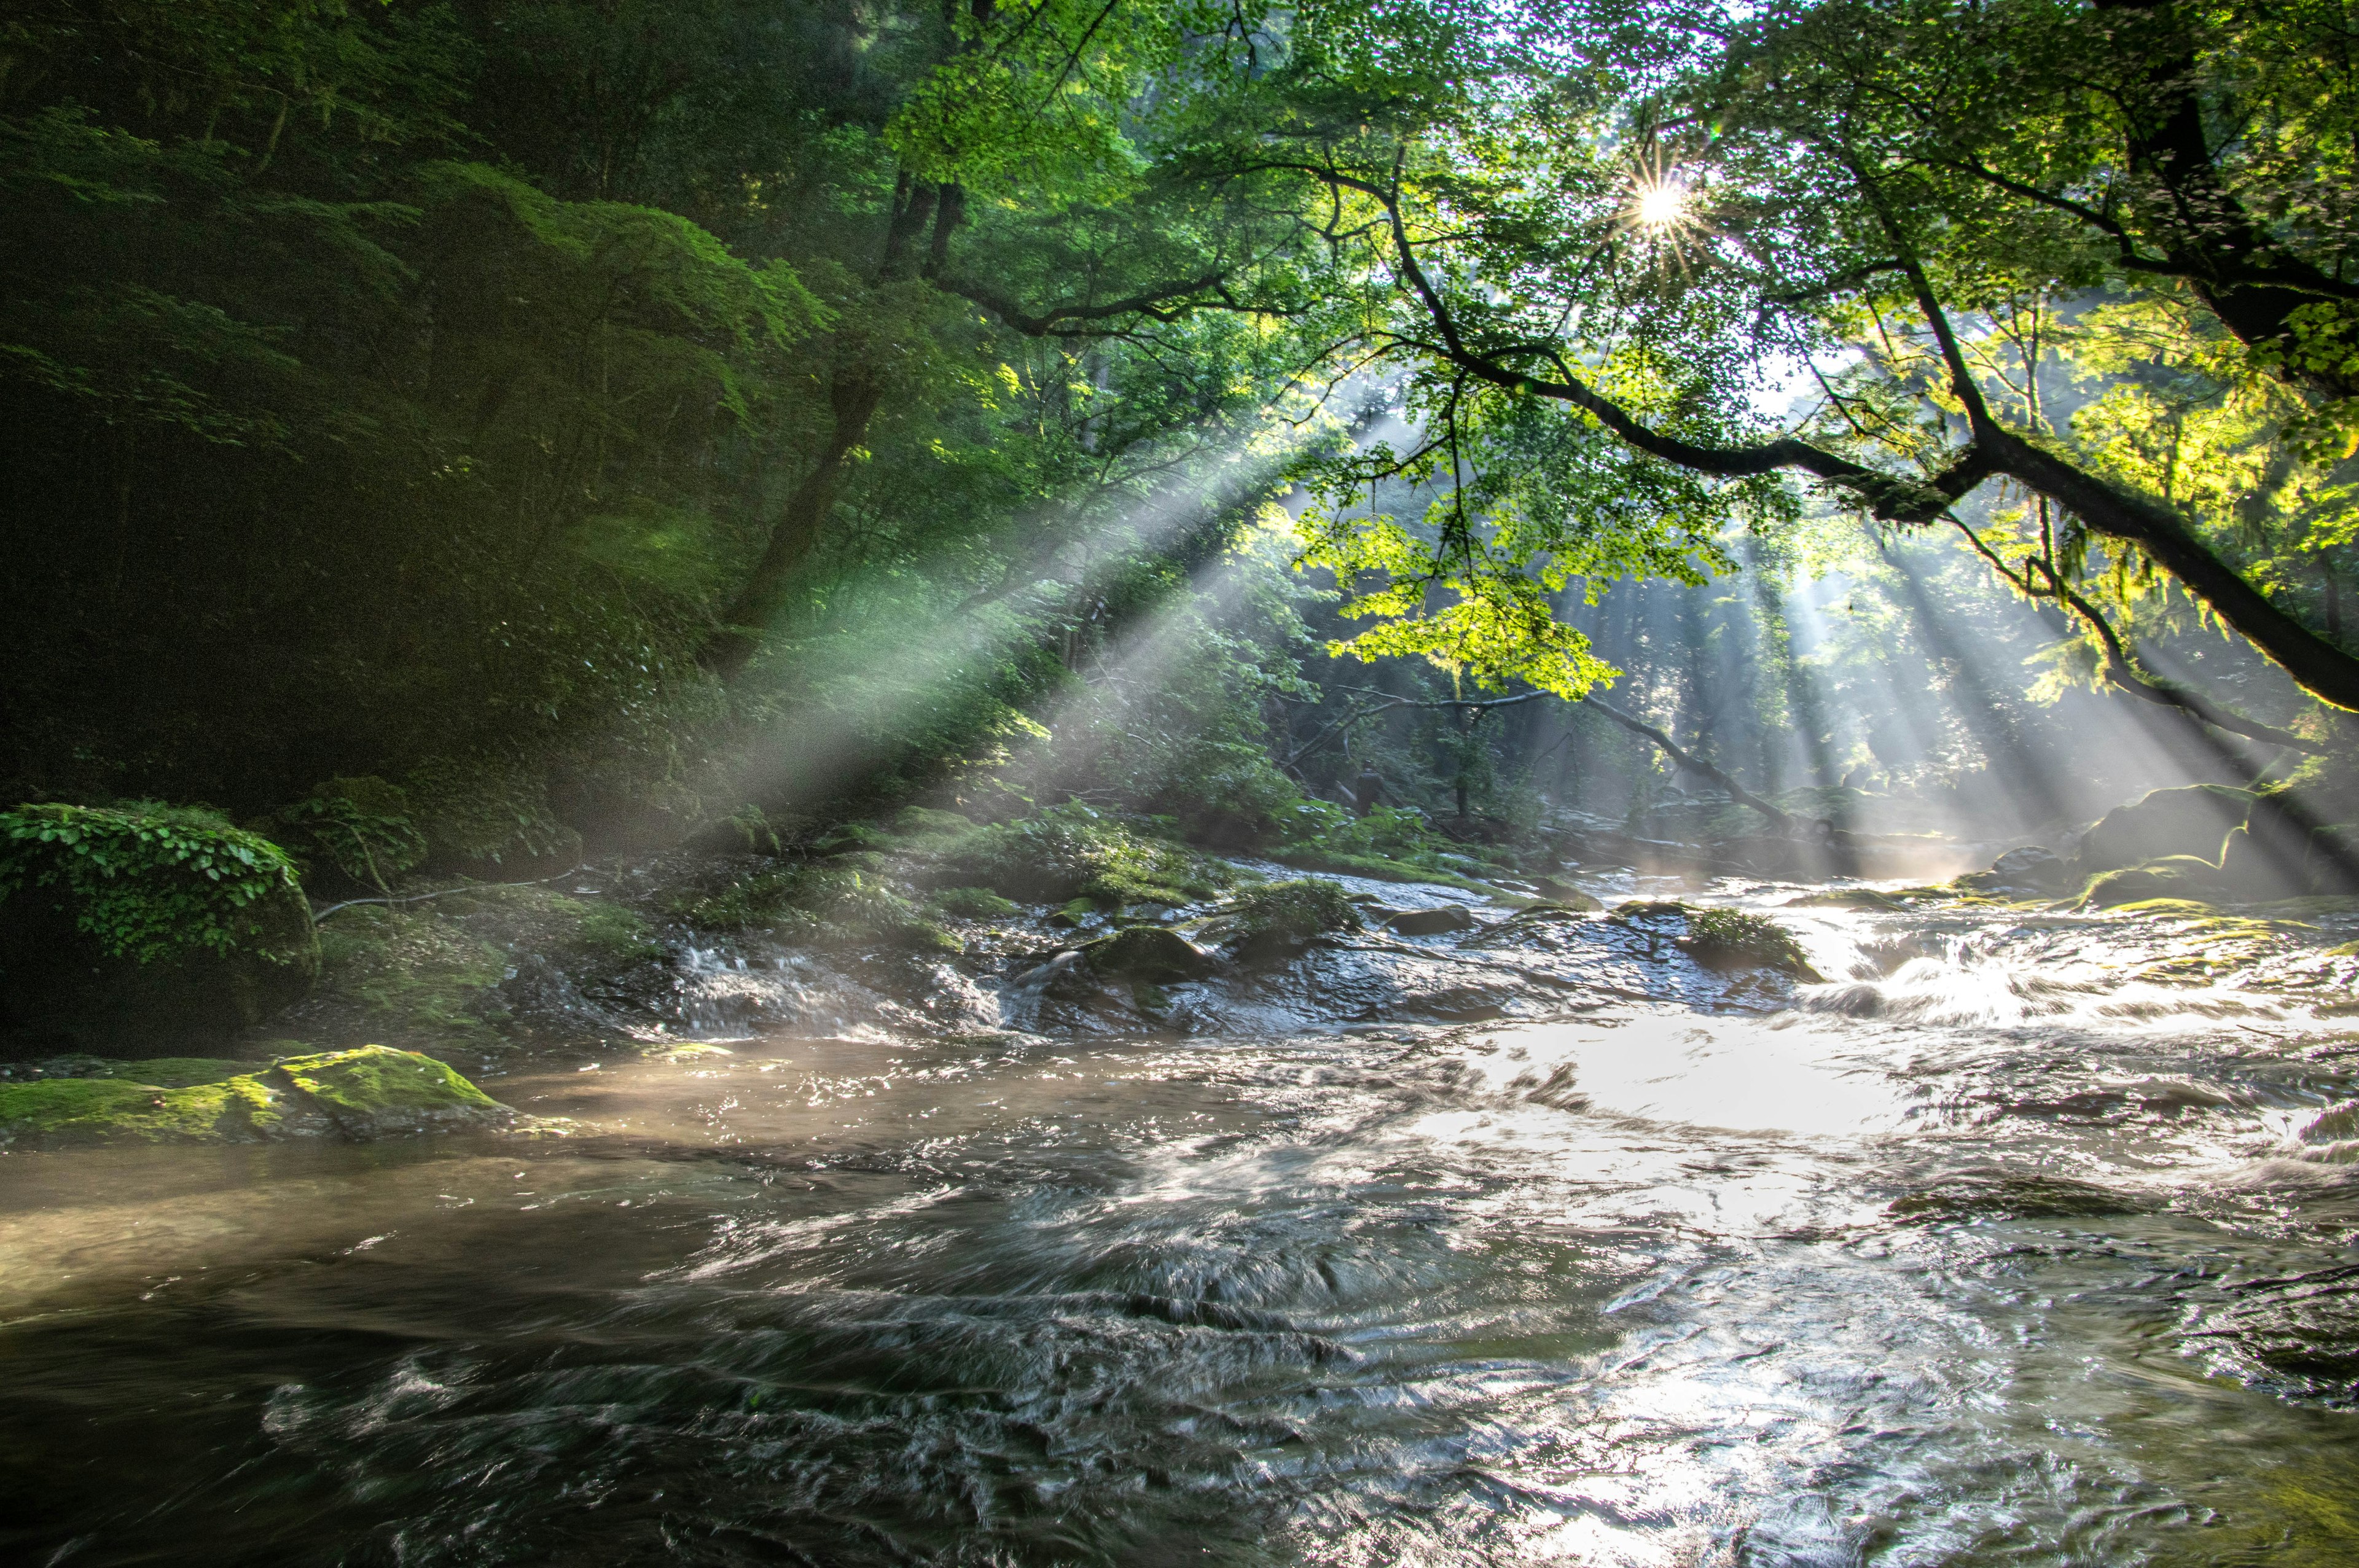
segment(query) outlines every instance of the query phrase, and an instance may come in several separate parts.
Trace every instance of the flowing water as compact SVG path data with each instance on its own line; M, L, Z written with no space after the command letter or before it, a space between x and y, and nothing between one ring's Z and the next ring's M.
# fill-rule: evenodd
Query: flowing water
M0 1158L0 1556L12 1563L841 1563L2330 1564L2359 1562L2359 1298L2357 1120L2359 1034L2322 1002L2348 993L2351 960L2314 957L2331 940L2135 918L1810 911L1795 913L1831 984L1707 1007L1555 989L1519 1019L1150 1038L757 1032L708 1054L547 1066L488 1083L519 1109L575 1121L571 1137Z

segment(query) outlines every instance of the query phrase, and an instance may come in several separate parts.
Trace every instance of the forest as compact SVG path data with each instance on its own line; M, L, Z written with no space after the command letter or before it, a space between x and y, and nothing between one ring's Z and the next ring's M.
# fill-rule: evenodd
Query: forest
M2359 1287L2349 1267L2359 1109L2359 6L2324 0L15 0L0 23L0 1144L1 1549L26 1561L1680 1564L2349 1562L2359 1543Z

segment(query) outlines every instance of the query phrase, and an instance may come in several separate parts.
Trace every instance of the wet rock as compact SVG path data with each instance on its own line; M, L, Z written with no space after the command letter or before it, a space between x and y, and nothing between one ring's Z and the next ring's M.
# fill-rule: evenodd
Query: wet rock
M1908 1223L1930 1224L1969 1223L1980 1219L2092 1218L2149 1212L2158 1206L2151 1199L2093 1183L2044 1173L1987 1168L1949 1173L1937 1183L1902 1196L1887 1206L1886 1213Z
M1214 970L1214 960L1176 931L1156 925L1134 925L1087 945L1082 950L1091 968L1096 972L1155 983L1200 979Z
M2180 855L2103 872L2091 880L2083 892L2083 903L2107 907L2158 899L2168 899L2202 903L2223 895L2219 867L2195 857Z
M1394 916L1387 924L1387 928L1398 935L1415 936L1438 935L1472 929L1476 924L1473 914L1463 905L1450 903L1432 908L1407 911Z
M2227 1288L2239 1298L2189 1336L2223 1351L2252 1374L2332 1403L2347 1405L2359 1398L2359 1265L2345 1265L2290 1276L2245 1281Z
M225 1040L288 1009L308 995L321 972L321 948L308 901L289 875L238 911L234 940L224 949L195 946L143 960L107 951L83 925L77 897L67 885L29 885L0 899L0 1058L33 1059L68 1048L106 1048L131 1054L155 1054Z
M1919 934L1905 935L1864 943L1859 949L1863 964L1854 969L1854 978L1865 979L1889 977L1912 961L1922 958L1940 958L1947 954L1949 944L1941 939Z
M408 1132L500 1125L513 1119L511 1112L444 1064L418 1054L371 1046L284 1058L271 1064L182 1058L150 1064L69 1057L35 1081L0 1084L0 1145L49 1148L118 1143L238 1143L326 1137L359 1141Z
M1569 881L1556 877L1544 875L1534 879L1534 884L1541 893L1555 903L1574 911L1595 912L1603 910L1603 903Z
M1812 984L1822 981L1792 934L1770 917L1734 909L1711 908L1687 910L1688 932L1676 944L1706 968L1723 969L1763 968L1774 969Z
M2071 870L2060 855L2042 846L2031 845L2012 849L2000 855L1986 871L1959 877L1958 884L1979 892L2037 895L2060 893L2068 891L2072 880Z
M1263 958L1296 953L1325 935L1362 931L1365 923L1360 905L1335 881L1315 878L1283 881L1250 887L1236 896L1211 928L1222 942L1240 957Z
M2115 808L2084 835L2076 856L2077 868L2083 876L2169 858L2192 856L2216 864L2227 835L2245 820L2256 798L2252 792L2219 785L2202 784L2151 792L2135 804Z

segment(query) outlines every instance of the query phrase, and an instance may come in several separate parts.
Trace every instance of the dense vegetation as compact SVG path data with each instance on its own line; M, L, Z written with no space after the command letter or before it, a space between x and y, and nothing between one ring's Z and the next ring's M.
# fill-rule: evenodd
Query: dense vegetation
M283 847L318 896L382 892L418 870L503 874L623 845L781 842L919 798L1006 820L1073 798L1169 834L1341 870L1375 860L1466 876L1457 842L1527 831L1552 804L1648 821L1669 784L1716 782L1784 830L1903 793L1944 825L1999 835L2094 816L2139 770L2092 738L2132 730L2190 771L2246 784L2339 751L2359 677L2344 633L2354 526L2353 27L2336 6L1833 0L1748 11L1569 0L1526 7L1015 4L942 8L790 0L31 0L0 23L0 480L6 481L0 784L20 823L184 802ZM713 893L729 918L928 925L848 872ZM1391 809L1358 819L1333 804L1372 770Z

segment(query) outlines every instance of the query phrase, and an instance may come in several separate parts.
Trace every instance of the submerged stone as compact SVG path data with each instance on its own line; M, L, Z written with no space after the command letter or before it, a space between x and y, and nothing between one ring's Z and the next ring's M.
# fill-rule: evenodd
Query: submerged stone
M267 1065L180 1057L152 1065L71 1057L49 1065L54 1075L29 1082L0 1084L0 1145L48 1148L117 1143L255 1142L321 1136L358 1141L407 1132L504 1124L514 1114L441 1062L420 1054L374 1046L288 1057Z
M1923 1224L1969 1223L1980 1219L2094 1218L2147 1212L2157 1206L2147 1198L2089 1182L2031 1172L1975 1170L1951 1173L1932 1186L1906 1195L1887 1206L1886 1213L1906 1222Z

